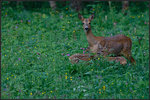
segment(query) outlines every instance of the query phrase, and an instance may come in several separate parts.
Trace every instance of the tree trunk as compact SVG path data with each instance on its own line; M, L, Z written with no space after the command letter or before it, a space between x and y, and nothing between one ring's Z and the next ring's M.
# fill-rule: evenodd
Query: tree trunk
M129 5L129 1L123 1L122 4L122 12L125 14L127 14L127 12Z
M71 0L70 7L74 10L78 12L81 10L81 5L82 1L80 0Z
M49 1L50 6L54 11L56 8L56 1Z

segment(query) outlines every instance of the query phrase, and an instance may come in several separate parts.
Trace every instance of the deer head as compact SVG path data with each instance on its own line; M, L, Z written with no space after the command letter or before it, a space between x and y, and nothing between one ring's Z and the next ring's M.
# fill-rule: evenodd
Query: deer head
M84 17L80 14L78 14L79 19L81 20L83 24L83 30L84 28L85 32L89 32L87 31L91 30L91 26L90 23L91 25L91 21L94 17L94 14L93 14L88 18L82 18Z

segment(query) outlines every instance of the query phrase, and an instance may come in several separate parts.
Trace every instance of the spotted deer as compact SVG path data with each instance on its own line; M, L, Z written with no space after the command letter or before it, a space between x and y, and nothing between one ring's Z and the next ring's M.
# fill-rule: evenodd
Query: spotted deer
M126 58L132 63L136 64L136 62L132 56L131 53L132 44L132 40L128 37L124 35L121 34L110 37L106 37L98 36L93 35L91 27L91 21L93 20L94 16L95 15L91 15L89 18L85 18L80 14L78 14L79 19L81 20L83 24L83 28L85 32L89 46L86 50L96 54L96 56L101 55L103 55L105 57L109 55L110 54L114 54L118 57L123 55ZM113 59L112 57L109 59Z

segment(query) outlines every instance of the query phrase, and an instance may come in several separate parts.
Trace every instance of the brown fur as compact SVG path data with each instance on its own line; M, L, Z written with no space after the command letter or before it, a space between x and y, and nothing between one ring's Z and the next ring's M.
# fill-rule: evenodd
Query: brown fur
M89 50L93 53L100 54L106 56L110 54L115 54L116 56L121 55L122 55L127 58L127 59L131 61L131 63L136 63L136 62L132 56L131 56L132 40L128 37L124 35L121 34L110 37L100 37L94 36L91 30L91 24L90 26L91 21L94 17L94 15L91 15L88 19L84 19L82 15L79 14L78 16L81 21L82 21L84 30L85 30L86 35L89 45ZM88 30L86 29L87 27L88 29Z
M95 57L88 54L82 54L76 53L78 54L75 54L69 57L69 61L70 60L72 64L79 63L80 60L85 61L89 61L93 59ZM123 65L127 64L127 62L125 58L121 57L104 57L109 61L113 61L118 62Z

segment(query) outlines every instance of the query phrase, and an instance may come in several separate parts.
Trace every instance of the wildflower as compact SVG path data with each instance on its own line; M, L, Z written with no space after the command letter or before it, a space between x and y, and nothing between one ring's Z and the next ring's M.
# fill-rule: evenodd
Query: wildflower
M145 20L144 24L147 24Z
M10 75L13 76L15 75Z
M104 86L103 86L103 87L104 92L106 87Z
M98 93L101 94L101 92Z
M19 21L22 23L23 21L24 20Z
M67 76L65 76L65 79L67 79Z
M46 17L44 13L42 17L45 18Z
M6 11L5 16L7 16L7 12Z
M73 32L75 33L75 29Z
M29 94L32 95L32 93Z
M6 87L4 90L3 88L3 91L7 91Z
M90 70L93 71L93 69Z
M68 10L68 8L65 9Z
M7 80L9 79L8 77Z
M19 61L22 59L18 58Z
M5 54L5 56L6 56L6 55Z
M36 48L36 47L35 46L35 48Z
M18 27L19 26L16 26L16 30Z
M144 98L144 96L141 97Z
M63 29L62 29L63 31L65 30Z
M72 80L72 77L70 77L70 80Z
M70 56L70 54L67 54L67 56Z
M72 14L69 15L72 16Z
M68 74L66 73L65 73L66 75Z
M114 26L116 26L116 24L118 23L114 22Z
M140 16L137 17L140 18Z
M49 91L52 93L54 91Z
M16 76L15 77L16 79Z
M44 92L41 93L44 94Z
M61 53L62 56L64 56L64 53Z
M97 59L100 60L100 58Z
M85 51L83 51L83 54L85 54Z

